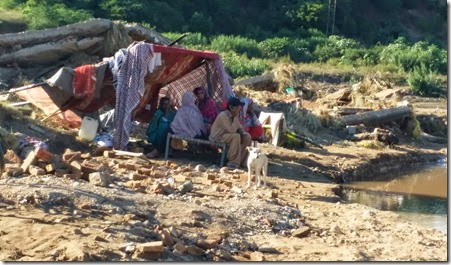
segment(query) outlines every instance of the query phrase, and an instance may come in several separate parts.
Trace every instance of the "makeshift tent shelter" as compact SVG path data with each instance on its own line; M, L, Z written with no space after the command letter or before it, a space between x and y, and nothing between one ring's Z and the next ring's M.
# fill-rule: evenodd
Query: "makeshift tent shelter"
M177 108L180 104L183 93L190 91L197 86L205 86L210 96L217 102L233 94L223 66L221 57L217 53L206 51L197 51L167 46L138 42L131 45L126 49L122 49L113 56L96 65L84 65L74 69L62 68L51 78L47 80L47 84L24 91L16 92L22 99L29 101L49 115L59 110L63 111L59 115L66 123L74 127L79 127L81 123L80 112L95 112L108 103L115 102L115 124L114 147L122 150L128 142L132 119L147 123L157 107L158 99L165 95L169 96Z

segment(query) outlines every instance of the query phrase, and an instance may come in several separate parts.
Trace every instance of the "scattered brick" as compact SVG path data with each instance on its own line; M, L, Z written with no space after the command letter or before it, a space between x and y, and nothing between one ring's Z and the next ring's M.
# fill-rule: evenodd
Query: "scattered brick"
M29 169L29 173L32 175L37 176L41 175L45 175L45 170L39 167L32 165L30 165Z
M69 164L73 161L81 159L81 152L75 152L69 149L66 149L66 150L62 157L63 161L65 161L69 163Z
M137 173L133 173L130 175L130 179L133 180L143 180L148 179L148 176L139 174Z
M103 156L107 158L114 158L116 156L114 152L112 151L107 150L103 151Z
M38 147L35 152L36 152L36 158L42 161L44 161L48 163L51 163L53 159L53 154L47 150L43 148L39 147Z
M215 175L213 174L206 174L206 179L211 180L215 180Z
M45 171L48 173L53 173L56 169L56 168L55 164L51 163L53 164L49 164L45 166Z
M172 246L175 244L174 240L168 231L164 229L164 230L159 231L160 238L165 246L171 247Z
M215 183L215 181L214 180L204 179L202 181L203 186L204 185L211 185Z
M271 190L268 192L268 196L272 198L278 198L278 194L277 191L273 190Z
M137 169L137 173L143 175L150 176L152 173L152 169L147 168L143 167L141 167Z
M196 246L188 246L186 249L186 253L187 253L194 256L200 256L204 255L204 250L203 250L200 248Z
M178 243L174 245L174 249L175 249L181 252L182 253L184 253L185 252L187 247L182 242L178 242Z
M23 162L21 166L24 172L27 172L30 165L34 165L35 164L37 160L36 157L36 153L35 151L31 151L27 156L26 158Z
M81 158L84 159L88 159L92 158L92 155L89 153L83 153L82 155L81 153Z
M174 180L177 182L184 182L188 179L187 178L185 175L179 174L174 176Z
M157 178L165 178L166 176L167 175L163 172L159 170L157 170L153 172L154 177Z
M141 187L141 181L137 181L131 180L132 181L128 181L127 180L126 185L131 188L137 189Z
M16 155L14 151L10 150L7 150L7 151L4 155L5 162L8 163L18 163L18 164L22 162L20 158Z
M82 168L80 164L76 161L72 161L70 164L70 166L73 176L74 174L77 179L80 179L82 174Z
M233 186L233 183L230 181L222 181L222 182L225 186L229 187L229 188Z
M81 166L81 171L84 173L92 173L100 171L102 165L100 165L96 163L85 160L80 166Z
M213 248L218 244L219 244L222 239L220 236L210 236L206 239L201 239L196 241L196 245L201 248L205 249L209 249Z
M146 253L159 253L163 252L164 248L163 242L161 241L157 241L153 242L144 243L137 245L137 247L138 251Z

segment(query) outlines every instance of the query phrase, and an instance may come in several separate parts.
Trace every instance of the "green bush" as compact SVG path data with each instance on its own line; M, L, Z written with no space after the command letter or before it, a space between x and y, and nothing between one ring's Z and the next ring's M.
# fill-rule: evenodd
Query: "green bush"
M183 46L192 49L200 50L204 50L209 49L209 40L205 36L200 33L190 33L178 43L182 45ZM182 35L182 33L174 32L165 32L167 33L163 33L163 35L172 41L176 40L178 38Z
M438 48L435 44L430 45L426 42L422 41L418 42L412 46L409 46L404 38L398 38L396 41L388 45L382 49L380 61L385 64L395 64L402 70L405 72L409 72L423 64L430 71L446 74L447 70L447 54L446 50Z
M227 52L222 54L222 56L225 68L230 75L234 78L249 76L254 76L262 74L264 71L269 69L269 64L266 60L262 59L256 58L249 59L246 55L240 55L234 52Z
M84 10L80 10L67 8L64 4L55 4L51 5L44 2L40 2L36 0L28 0L23 9L22 9L24 14L27 18L29 22L28 28L36 30L41 29L61 26L86 20L87 20L93 17L88 11Z
M275 59L282 56L286 56L289 52L290 40L286 37L281 38L279 37L275 37L277 38L273 38L267 39L259 43L258 46L262 52L264 57L267 58Z
M328 39L324 39L321 44L318 44L314 52L314 56L320 61L323 62L327 61L332 58L335 58L343 56L346 50L351 49L357 49L361 46L359 42L355 40L341 37L335 35L331 35Z
M413 92L418 95L423 96L427 96L436 97L441 95L441 90L440 81L434 77L431 71L422 63L419 67L415 67L408 75L407 81Z
M219 52L228 52L233 51L239 54L245 54L251 57L261 57L262 54L260 50L256 41L252 39L247 38L238 36L232 36L221 35L214 37L211 41L211 47L214 51Z

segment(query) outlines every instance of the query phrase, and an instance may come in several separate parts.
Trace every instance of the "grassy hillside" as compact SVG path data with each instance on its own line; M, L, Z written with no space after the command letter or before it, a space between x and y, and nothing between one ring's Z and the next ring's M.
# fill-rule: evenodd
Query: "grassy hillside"
M188 1L176 0L170 1L108 0L3 0L0 3L0 20L25 23L31 30L59 26L84 20L94 17L100 17L141 23L162 32L170 39L175 39L183 32L193 32L181 43L189 48L205 50L213 50L222 54L227 70L235 78L257 75L272 69L277 63L314 64L325 65L339 69L351 69L355 72L364 73L372 71L404 76L404 80L422 95L436 95L444 83L437 81L438 76L447 74L446 28L446 3L438 0L382 0L378 1L362 0L266 0L194 0ZM2 31L14 29L9 23Z

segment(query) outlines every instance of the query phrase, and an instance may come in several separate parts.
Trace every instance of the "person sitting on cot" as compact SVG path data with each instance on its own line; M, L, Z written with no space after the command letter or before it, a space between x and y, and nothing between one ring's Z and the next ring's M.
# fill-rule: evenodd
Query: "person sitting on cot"
M216 118L218 114L218 110L215 102L212 98L207 96L206 94L206 90L202 87L198 87L193 90L193 92L196 97L196 104L203 117L204 121L205 124L208 131L211 129L211 126Z
M159 106L149 123L146 134L148 138L148 142L152 144L156 148L150 153L146 156L150 158L155 158L165 151L165 146L167 135L170 129L170 125L177 113L171 108L170 101L169 97L162 97L160 100Z
M201 139L207 139L207 129L204 123L203 117L201 113L195 104L195 98L194 94L190 90L182 96L182 105L175 116L174 120L171 125L171 129L175 135L186 137Z
M244 104L243 108L241 112L241 122L243 127L245 131L249 133L253 141L263 142L264 140L264 131L261 123L254 112L253 104L253 100L249 98L242 98L241 100Z
M232 97L228 99L228 104L227 109L219 113L211 128L211 133L209 137L209 141L225 143L228 145L227 157L228 161L227 166L233 168L245 167L247 155L246 147L251 146L251 138L249 134L242 129L239 119L241 109L244 104L236 97Z

